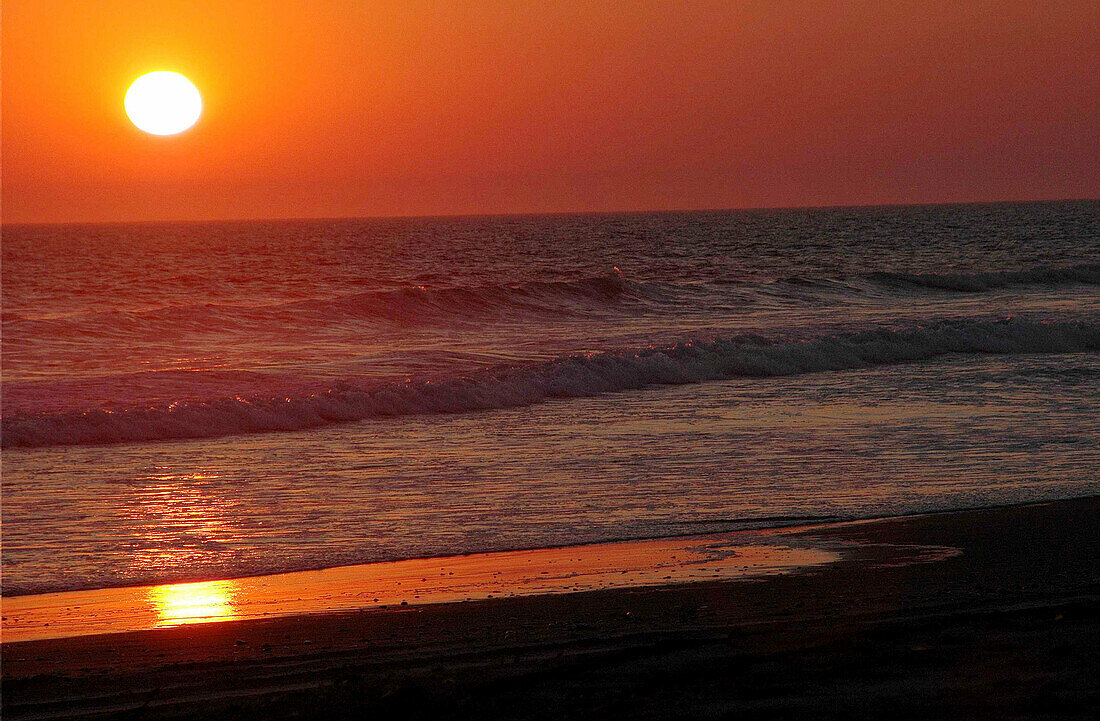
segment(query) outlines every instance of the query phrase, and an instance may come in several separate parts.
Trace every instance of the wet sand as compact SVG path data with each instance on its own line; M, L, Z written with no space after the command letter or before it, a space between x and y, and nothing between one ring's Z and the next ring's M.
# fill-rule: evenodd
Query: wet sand
M1095 718L1100 708L1100 498L784 530L755 535L752 544L838 553L839 560L794 572L587 591L190 625L135 632L3 643L3 718L601 718Z
M777 544L782 534L764 535L740 533L730 533L418 559L204 582L90 590L3 598L3 642L16 642L154 629L181 625L274 617L484 600L496 598L679 584L707 580L733 580L792 572L839 560L838 553L822 549Z

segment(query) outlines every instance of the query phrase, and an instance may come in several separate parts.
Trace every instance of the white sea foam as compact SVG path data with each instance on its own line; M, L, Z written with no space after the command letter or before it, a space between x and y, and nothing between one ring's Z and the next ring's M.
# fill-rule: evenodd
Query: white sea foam
M671 346L576 355L457 378L358 388L350 385L304 396L227 398L175 403L166 407L14 415L3 420L3 447L47 446L208 437L258 432L289 431L385 416L462 412L529 405L553 398L583 397L666 384L681 384L738 377L761 377L864 368L878 365L921 361L952 353L1062 353L1100 350L1100 323L1090 320L1051 322L1007 318L999 321L957 320L899 330L882 328L791 343L768 343L756 338L733 338Z

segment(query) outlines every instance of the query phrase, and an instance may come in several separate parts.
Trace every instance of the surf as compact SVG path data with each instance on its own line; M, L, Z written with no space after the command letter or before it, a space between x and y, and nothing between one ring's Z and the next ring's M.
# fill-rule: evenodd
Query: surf
M998 320L959 319L901 328L883 327L792 342L771 342L759 336L737 336L700 342L688 341L670 346L611 350L571 355L551 360L492 369L457 377L358 387L352 380L321 392L299 395L221 397L204 400L182 400L163 407L97 408L89 410L18 414L3 419L2 444L4 448L94 444L213 437L250 433L298 431L332 424L403 415L458 413L526 406L554 399L586 397L663 385L676 385L734 378L768 377L820 372L838 372L890 364L926 361L948 354L1070 353L1100 350L1100 322L1090 319L1051 321L1013 318Z

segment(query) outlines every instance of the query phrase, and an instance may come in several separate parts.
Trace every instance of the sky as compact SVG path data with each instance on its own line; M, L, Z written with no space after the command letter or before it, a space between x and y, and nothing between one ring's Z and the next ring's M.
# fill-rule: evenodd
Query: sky
M4 0L2 6L2 215L4 222L42 222L462 214L844 205L1100 197L1100 1L821 0L716 1L578 0L423 2L419 0ZM139 132L127 119L122 102L129 83L145 72L163 69L184 73L203 92L204 114L192 130L159 138Z

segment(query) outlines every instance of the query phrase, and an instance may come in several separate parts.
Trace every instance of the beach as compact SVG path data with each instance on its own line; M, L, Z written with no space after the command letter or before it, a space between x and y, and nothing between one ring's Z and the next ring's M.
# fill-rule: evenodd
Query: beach
M839 559L797 572L731 579L384 608L362 611L185 625L157 630L3 644L4 718L423 718L721 718L748 715L763 718L1093 718L1100 707L1100 622L1100 498L1074 500L759 531L784 545L833 551Z
M604 2L467 2L2 0L3 96L0 226L0 721L274 720L879 719L1100 719L1100 65L1100 3Z

